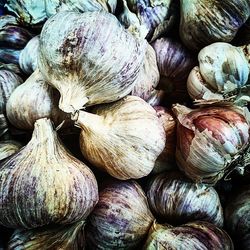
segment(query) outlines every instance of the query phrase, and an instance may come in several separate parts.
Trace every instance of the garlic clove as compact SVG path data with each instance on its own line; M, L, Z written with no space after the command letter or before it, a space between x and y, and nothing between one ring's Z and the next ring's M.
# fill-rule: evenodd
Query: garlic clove
M91 212L98 200L98 191L96 179L91 171L86 165L75 158L66 150L59 140L50 120L45 118L36 121L31 139L28 144L2 164L0 166L0 224L6 227L15 228L34 228L44 226L50 224L70 224L86 218Z
M153 168L157 158L164 148L166 138L162 123L157 116L156 111L148 104L140 98L135 96L128 96L118 101L110 104L98 106L91 110L92 114L80 110L75 124L81 128L80 141L81 151L86 159L95 166L107 172L114 177L123 180L133 178L140 178L149 174Z
M169 172L155 176L148 187L147 195L150 208L154 215L161 221L170 223L174 225L178 225L196 220L206 221L214 224L219 227L223 227L223 210L216 190L212 187L208 187L204 184L196 184L178 172Z
M109 183L100 193L100 199L90 216L86 227L86 241L88 246L92 249L139 249L142 242L146 236L151 225L154 219L152 214L149 209L146 197L141 187L134 181L118 181Z
M201 221L194 221L178 227L173 227L169 225L160 225L155 222L151 227L147 240L143 248L144 250L148 249L152 250L175 249L202 249L207 250L211 249L226 250L234 250L233 242L227 233L223 230L210 223Z
M250 6L247 0L240 1L236 0L226 0L222 2L215 0L188 0L190 1L180 0L180 20L179 33L183 43L190 49L193 50L198 51L204 47L215 42L228 42L232 41L240 27L246 22L250 14Z
M12 155L20 150L22 146L22 144L16 141L12 140L8 140L6 141L0 141L0 161L3 160L8 157Z
M8 249L10 250L27 249L25 250L46 249L57 250L61 249L66 250L72 250L85 249L84 221L80 221L73 224L68 225L56 226L51 227L51 226L28 230L22 229L15 230L8 244Z
M6 110L8 120L16 127L22 129L32 129L35 121L41 118L46 117L51 118L55 124L55 125L59 125L63 120L70 120L66 113L63 112L58 108L59 96L52 87L45 82L38 68L24 83L16 88L11 95L7 103Z
M24 49L21 51L19 59L19 65L23 72L29 75L33 73L36 70L37 66L38 51L39 45L39 41L40 35L33 37L26 45Z
M106 103L118 100L130 93L133 88L143 62L146 48L146 41L137 39L124 29L113 15L105 12L87 12L82 14L71 12L61 12L50 18L43 27L41 34L38 64L40 70L45 79L54 87L58 89L61 95L59 104L59 108L68 113L73 112L86 106L97 104Z

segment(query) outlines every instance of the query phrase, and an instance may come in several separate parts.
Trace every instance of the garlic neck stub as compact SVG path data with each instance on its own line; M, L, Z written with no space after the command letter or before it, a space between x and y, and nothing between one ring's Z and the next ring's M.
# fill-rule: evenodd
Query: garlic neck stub
M215 42L228 42L232 41L240 27L246 22L249 17L250 13L250 5L248 0L244 0L240 1L236 0L226 0L222 1L214 0L180 0L180 24L179 33L183 43L190 49L193 50L198 51L204 47Z
M94 207L98 200L98 191L96 179L91 171L86 165L75 158L65 149L59 140L55 131L53 130L51 121L46 118L37 120L35 124L33 134L30 142L17 153L6 160L0 167L0 224L6 227L15 228L35 228L50 224L69 224L86 218Z
M140 178L149 174L153 168L157 158L164 148L165 144L166 138L163 126L157 115L155 110L148 104L140 98L135 96L128 96L120 100L111 104L102 105L98 106L91 110L93 114L82 111L79 111L79 115L76 121L76 125L82 129L80 136L80 148L85 158L95 166L107 172L114 177L123 180L133 178Z
M24 83L16 88L11 95L7 103L6 108L7 117L11 124L18 128L23 129L32 129L35 121L41 118L47 117L52 119L55 125L59 125L63 120L70 120L67 114L61 111L58 107L59 98L59 94L44 80L38 68Z
M211 249L222 250L233 250L234 248L233 243L229 235L223 230L217 227L211 223L200 221L194 221L181 226L175 227L168 225L161 225L154 222L154 223L151 227L147 240L143 248L144 250L175 249L200 249L207 250Z
M249 164L249 159L247 160L249 153L249 113L247 109L231 105L212 106L193 110L178 104L173 107L173 110L177 117L178 122L177 129L177 137L176 158L178 166L184 171L186 175L196 182L208 183L213 185L229 171L229 172L237 166L243 164L242 168Z
M112 102L120 99L131 92L138 76L143 62L146 49L146 41L137 39L123 28L116 18L111 14L104 12L88 12L81 14L73 12L61 12L50 18L43 27L41 34L39 52L38 66L45 79L54 87L58 89L61 95L59 104L59 108L66 112L70 113L90 105Z
M36 229L27 230L23 229L15 230L8 244L8 249L11 250L25 249L28 250L42 249L53 250L58 250L62 249L67 250L72 250L85 249L84 221L80 221L73 224L49 227L44 227Z

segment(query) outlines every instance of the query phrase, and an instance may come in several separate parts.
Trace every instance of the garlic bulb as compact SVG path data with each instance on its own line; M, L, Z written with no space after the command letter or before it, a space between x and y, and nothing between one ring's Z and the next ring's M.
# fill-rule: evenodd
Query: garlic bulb
M248 249L249 247L250 233L250 219L249 221L250 215L250 186L248 185L249 186L245 186L243 190L240 190L233 199L230 200L226 207L225 212L225 220L227 224L227 228L228 230L232 235L240 249Z
M206 107L193 110L178 104L174 106L173 110L177 117L178 122L177 129L177 139L176 158L178 166L184 171L186 175L196 182L200 182L214 184L225 175L224 174L234 168L237 163L241 164L240 161L243 160L245 150L247 150L249 142L249 113L247 109L234 106L226 105Z
M143 248L145 250L150 250L179 249L190 249L209 250L213 249L220 250L234 250L233 242L227 233L223 230L208 222L196 221L177 227L173 227L169 225L162 225L154 223L151 228L146 242Z
M11 64L7 64L0 62L0 70L7 70L11 71L16 74L21 75L22 73L18 65L11 63L13 64L9 63Z
M63 0L65 1L57 0L45 0L45 7L47 16L49 17L59 12L64 11L86 12L101 11L105 10L109 12L114 13L116 8L117 2L117 0L83 0L85 1L77 0Z
M68 118L67 115L58 108L59 95L52 87L45 82L38 69L24 82L24 83L16 88L11 95L7 103L6 110L8 120L16 127L22 129L32 129L35 121L41 118L47 117L52 119L56 125L60 124L63 120Z
M155 88L158 84L160 76L156 60L156 57L154 49L148 44L146 52L143 66L140 71L134 87L131 93L131 95L140 96L143 100L148 101L154 94Z
M186 47L183 46L183 44L171 38L160 38L151 43L154 49L156 54L157 64L160 72L161 78L161 83L160 87L167 90L171 87L168 85L172 82L182 82L186 80L190 71L195 65L195 59L193 55L188 51Z
M155 216L165 222L177 225L189 222L190 221L198 220L207 221L212 223L219 227L223 227L223 210L217 193L213 187L208 187L203 184L196 184L191 181L177 172L170 172L158 175L153 179L148 187L147 195L149 204L150 207Z
M198 57L199 63L199 67L195 67L191 72L188 78L187 83L187 88L190 95L192 99L199 99L210 100L214 99L221 100L228 96L235 94L241 88L247 83L249 72L248 63L244 55L240 50L240 49L227 43L221 43L217 42L219 43L214 43L202 49L199 53Z
M22 146L19 142L13 140L9 140L7 141L0 141L0 160L2 160L10 156L19 151Z
M28 230L22 229L15 230L8 244L8 249L11 250L21 250L19 249L32 250L42 249L51 250L76 250L81 249L81 250L85 249L84 226L84 222L80 221L73 224L49 227L46 227Z
M0 97L0 113L5 113L6 109L6 104L11 95L15 89L16 88L21 84L23 83L23 80L16 74L8 70L6 70L0 69L0 90L1 88Z
M157 159L155 163L155 165L152 172L155 173L159 173L171 169L175 166L175 155L176 135L176 121L174 117L173 116L172 112L166 108L161 106L154 106L155 111L156 110L157 114L163 125L165 131L166 137L166 142L164 150L162 152Z
M0 114L0 139L8 130L8 125L7 120L4 114Z
M136 0L138 1L130 0L123 0L123 11L119 14L118 18L123 25L134 34L139 34L139 36L147 38L150 42L154 40L161 35L169 31L172 27L175 21L177 14L177 6L175 1L169 0L162 1L154 0Z
M0 48L0 61L1 63L12 64L16 64L18 65L20 53L21 53L21 50L12 49L4 48Z
M141 187L134 181L130 181L118 182L118 181L109 184L101 191L99 201L91 214L90 214L88 222L86 226L86 241L90 249L139 249L140 245L147 234L150 227L154 219L149 209L146 197Z
M65 149L59 140L55 131L53 130L51 120L44 118L36 121L30 142L17 153L4 162L0 167L0 224L7 227L14 228L34 228L50 224L69 224L86 218L94 207L98 200L98 192L96 179L91 171L86 165L75 158Z
M23 50L21 52L19 58L19 65L23 72L30 75L31 74L36 70L37 66L38 51L39 45L39 41L40 35L33 37L27 44Z
M45 24L41 33L38 66L46 80L53 86L58 89L61 95L59 104L59 108L66 112L73 112L84 107L84 106L111 102L120 99L130 93L133 88L143 62L146 46L144 41L140 41L133 37L129 32L125 31L116 18L111 14L104 12L87 12L82 14L71 12L61 12L50 18Z
M237 0L226 0L222 1L212 0L180 0L181 15L179 33L182 40L185 45L190 49L198 51L204 47L212 43L221 41L222 42L228 42L232 41L240 27L246 22L250 14L250 3L246 0L239 1Z
M28 26L41 25L46 19L45 5L45 1L43 0L38 1L34 0L7 0L7 2L5 6L7 7L8 11L15 13L18 19L18 22Z
M86 159L95 166L107 172L114 177L123 180L133 178L140 178L149 174L153 168L156 159L162 151L165 145L165 133L162 124L153 108L139 97L133 96L128 96L118 101L110 104L97 106L92 110L93 114L82 111L79 112L76 123L81 129L80 140L80 147L83 154Z

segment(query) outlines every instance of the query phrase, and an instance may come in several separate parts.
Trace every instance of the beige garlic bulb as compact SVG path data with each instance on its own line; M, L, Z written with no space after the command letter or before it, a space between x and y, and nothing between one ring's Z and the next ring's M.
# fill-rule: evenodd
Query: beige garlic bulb
M46 117L51 118L56 125L60 124L64 120L68 118L66 113L62 112L58 107L59 98L59 94L44 80L38 68L23 84L16 88L14 92L11 95L7 103L6 110L8 120L16 127L22 129L32 129L35 121L41 118Z
M141 97L144 101L149 101L150 99L154 94L156 90L155 89L157 86L159 82L160 76L156 60L156 55L154 50L151 45L148 44L146 52L143 66L140 71L134 87L131 93L131 95L133 95Z
M44 226L50 224L69 224L80 220L84 220L91 212L98 200L98 191L96 179L91 171L86 165L75 158L66 150L59 140L50 120L45 118L36 121L31 139L27 145L3 163L0 167L0 224L6 227L15 228L34 228Z
M157 158L162 151L165 145L165 134L162 123L157 116L156 111L148 104L140 98L135 96L128 96L120 100L111 104L102 105L98 106L91 110L92 114L81 110L76 118L76 123L82 130L80 136L80 144L81 150L85 158L95 166L106 171L112 176L123 180L133 178L140 178L149 174L153 168Z
M43 27L41 34L38 64L38 66L45 79L54 87L58 89L61 95L59 104L59 108L66 112L73 112L86 106L91 105L110 102L118 100L130 93L134 86L144 60L146 45L146 41L137 39L131 34L124 29L114 15L106 12L88 12L81 14L73 12L61 12L50 18Z
M19 151L22 146L22 144L16 141L12 140L6 140L4 141L0 141L0 160L2 160L10 156Z
M84 226L85 225L84 221L80 221L73 224L49 227L50 226L40 228L27 230L25 229L21 229L15 230L8 244L8 250L18 250L22 249L29 250L36 250L40 249L53 250L76 250L81 249L81 250L85 249L85 245Z
M241 88L247 83L249 74L248 62L240 49L227 43L218 42L210 45L204 48L200 51L198 55L199 67L195 66L190 73L187 82L187 87L190 97L195 100L222 100L226 98L231 96L236 95L240 92Z
M31 74L36 70L37 66L38 51L39 45L39 43L40 35L33 37L26 45L24 49L21 52L19 58L19 65L23 72L30 75Z

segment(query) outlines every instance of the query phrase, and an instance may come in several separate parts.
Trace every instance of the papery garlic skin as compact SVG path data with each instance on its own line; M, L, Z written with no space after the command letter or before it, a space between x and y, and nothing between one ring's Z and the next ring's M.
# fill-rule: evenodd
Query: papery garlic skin
M33 37L27 44L23 50L21 51L19 59L19 65L23 72L30 75L31 74L36 70L37 66L38 51L39 45L39 43L40 35Z
M246 0L239 1L237 0L226 0L222 1L212 0L180 0L180 16L181 16L179 29L179 33L183 43L190 49L193 50L198 51L204 47L215 42L228 42L232 41L240 27L246 22L250 14L250 3Z
M92 249L138 249L146 236L154 219L153 215L149 209L146 197L141 187L134 181L117 182L108 184L100 193L100 198L95 208L89 217L89 221L86 227L86 241L88 246Z
M25 82L14 90L9 99L7 103L6 110L7 116L9 121L16 127L22 129L32 129L36 120L46 117L51 118L55 124L55 125L59 125L63 120L69 119L65 113L61 111L58 107L59 97L58 93L44 80L38 68Z
M111 175L116 178L123 180L134 178L136 179L148 175L154 167L155 161L164 148L166 139L163 126L157 115L155 110L148 104L140 98L135 96L128 96L120 100L111 104L102 105L98 106L91 110L92 114L86 112L80 111L76 123L82 130L80 136L80 148L85 158L95 166L106 171Z
M54 87L58 89L61 95L59 104L59 108L66 112L73 112L86 106L91 105L110 102L118 100L130 93L133 88L141 67L143 63L146 47L145 41L136 39L129 32L125 31L116 18L111 14L104 12L88 12L81 14L70 12L61 12L50 18L43 27L41 34L38 64L38 66L45 79Z
M228 168L235 158L239 157L248 146L249 140L249 113L247 109L234 106L215 106L202 108L193 110L178 104L173 107L173 110L177 117L178 122L177 129L177 139L176 156L177 164L184 173L195 182L214 184L223 177Z
M0 161L10 156L19 151L22 146L22 144L16 141L12 140L7 140L5 141L0 141Z
M0 224L6 227L15 228L35 228L50 224L69 224L86 218L90 213L98 201L98 191L96 179L91 171L86 165L75 158L66 150L60 142L55 131L53 130L51 121L46 118L37 120L35 124L33 133L30 142L17 153L12 156L2 164L0 166Z
M56 250L72 250L85 249L84 221L80 221L73 224L66 225L54 227L44 227L36 229L27 230L23 229L15 230L8 244L8 250L18 250L22 249L31 250L39 249Z
M151 210L155 216L157 218L164 222L170 223L174 225L178 225L196 220L206 221L214 224L219 227L223 227L223 212L219 197L216 191L213 187L208 187L203 184L196 184L177 172L166 172L168 173L161 174L154 177L148 187L147 197Z
M143 248L145 250L154 250L177 249L197 249L208 250L212 249L225 250L234 250L233 242L227 233L223 230L210 223L201 221L196 221L177 227L173 227L169 225L162 225L154 223L151 228L146 242Z

